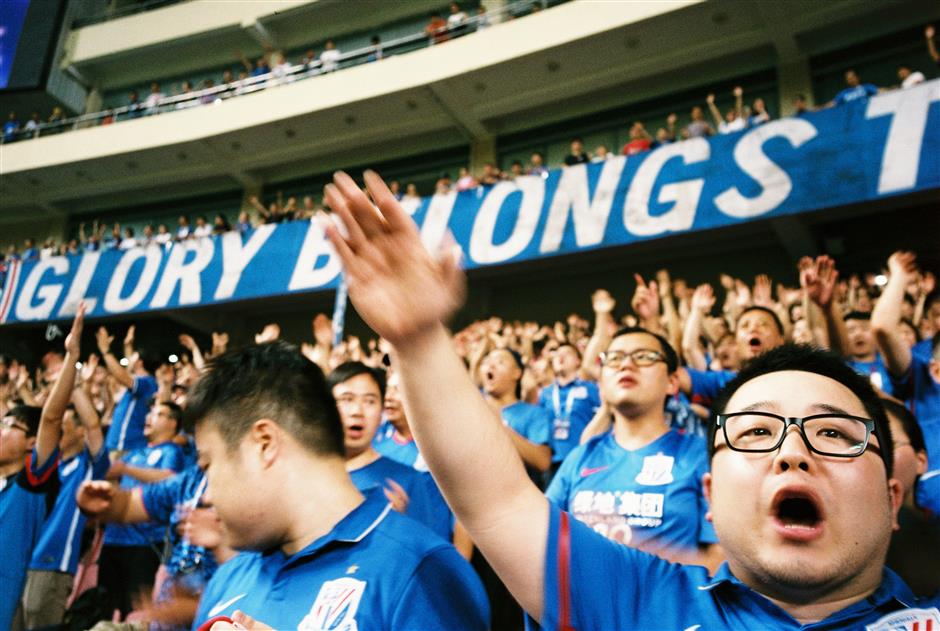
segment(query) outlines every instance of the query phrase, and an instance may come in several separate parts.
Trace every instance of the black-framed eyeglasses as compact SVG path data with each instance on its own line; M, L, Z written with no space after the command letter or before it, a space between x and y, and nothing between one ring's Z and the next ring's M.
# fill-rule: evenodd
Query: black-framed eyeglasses
M17 423L15 418L11 416L0 419L0 428L7 429L11 429L13 428L22 430L24 433L29 434L29 428L22 424Z
M787 417L767 412L753 411L717 415L717 426L722 429L726 443L730 449L741 452L764 453L777 450L785 439L787 429L792 425L799 427L804 442L811 451L824 456L847 457L857 457L863 454L869 447L880 455L881 451L877 446L868 444L875 427L874 421L866 418L830 413L799 417Z
M658 362L665 362L665 356L661 353L657 351L646 349L638 349L630 352L614 351L604 352L600 353L600 359L603 366L614 368L620 367L629 358L636 367L646 367Z

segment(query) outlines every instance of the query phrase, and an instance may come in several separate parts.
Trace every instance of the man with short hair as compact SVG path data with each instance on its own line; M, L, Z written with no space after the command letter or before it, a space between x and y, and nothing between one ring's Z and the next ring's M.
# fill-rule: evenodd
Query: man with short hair
M684 567L607 540L553 506L529 482L500 423L479 396L443 324L462 303L463 278L455 256L437 259L421 247L419 230L392 197L377 173L365 172L368 196L346 175L338 172L326 190L327 202L349 231L345 237L334 223L326 226L327 235L342 261L352 303L368 325L394 347L413 426L424 453L455 513L520 603L545 629L716 628L890 628L894 625L940 623L939 598L920 600L883 564L901 496L899 483L892 479L893 445L883 409L872 387L837 356L806 347L779 347L750 362L715 403L719 416L709 425L711 472L702 479L713 523L728 560L712 578L702 567Z
M421 454L412 434L400 392L398 375L392 370L387 380L384 402L384 409L385 421L380 427L373 441L373 447L382 455L407 466L411 467L420 472L428 472L428 468Z
M134 352L134 326L130 327L124 341L129 366L125 368L110 350L114 339L103 325L96 331L96 340L99 351L108 371L118 384L124 386L125 391L113 410L112 421L105 439L105 446L108 451L126 451L145 447L148 442L144 434L144 427L148 414L150 402L159 389L152 373L156 368L153 361L142 359L140 352Z
M195 422L200 461L208 480L208 495L234 548L244 551L221 566L205 590L193 628L208 623L214 630L244 625L247 616L276 629L485 629L490 619L483 589L472 570L452 546L421 525L392 510L381 488L360 493L346 471L344 436L337 406L320 369L289 344L274 342L231 351L213 359L191 393L187 409ZM210 619L224 614L225 619L212 623Z
M862 83L857 73L854 69L848 69L845 73L845 82L847 87L840 91L835 97L830 105L841 106L853 102L860 99L866 99L878 93L878 88L872 84L868 83Z
M860 374L868 378L874 386L889 395L893 395L893 387L887 369L878 350L871 327L870 314L853 310L844 316L846 335L848 347L845 351L847 363Z
M383 487L387 498L396 510L423 524L448 541L452 538L452 516L429 473L422 472L381 455L371 444L380 425L385 391L385 377L383 373L360 362L345 362L334 369L327 379L336 402L343 428L346 469L356 487L363 492L375 486Z

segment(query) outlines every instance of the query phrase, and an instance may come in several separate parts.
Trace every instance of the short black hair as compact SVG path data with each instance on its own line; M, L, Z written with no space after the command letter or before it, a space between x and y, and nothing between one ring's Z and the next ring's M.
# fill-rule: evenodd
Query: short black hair
M384 371L372 368L361 362L357 361L347 361L334 368L327 378L327 383L331 392L336 386L362 374L369 375L379 388L381 398L384 400L386 388L386 376Z
M934 303L940 301L940 289L935 289L926 295L924 301L924 305L923 309L925 313L931 308Z
M785 333L784 326L776 312L769 308L757 305L751 305L743 310L738 316L735 322L735 327L737 330L737 326L741 319L749 312L757 311L765 313L771 317L777 328L779 333L783 336Z
M235 449L255 421L262 418L269 418L282 427L311 452L322 455L344 456L343 431L335 401L321 369L302 355L297 347L278 340L227 352L211 360L188 398L186 415L195 427L208 419L215 425L230 449Z
M516 380L515 387L515 395L518 399L522 399L522 378L525 372L525 365L521 355L516 351L509 348L498 348L490 351L490 353L500 351L504 351L509 354L520 371L520 376L518 380Z
M861 402L868 417L875 423L874 434L879 438L880 454L886 468L887 478L891 477L893 469L893 446L888 419L882 401L868 380L846 364L844 359L834 353L808 345L786 343L751 360L725 387L714 400L712 410L717 414L724 413L733 394L747 382L766 374L784 371L799 371L817 374L830 378L848 388ZM708 424L708 444L709 458L714 456L717 420L713 415Z
M178 433L183 427L183 416L184 418L183 409L178 405L171 401L157 401L155 405L160 405L164 406L168 409L170 416L176 423L176 432Z
M914 414L904 405L900 402L886 397L882 397L882 402L889 417L893 416L897 418L903 428L912 448L916 451L926 451L926 447L922 430Z
M27 426L26 436L29 437L37 436L41 420L42 408L35 406L21 404L15 406L7 412L7 415L12 417L17 421Z
M906 325L911 328L914 334L916 342L921 342L921 335L919 330L910 319L905 318L901 318L899 323Z
M846 321L853 320L870 321L871 317L871 313L854 310L850 312L843 316L843 320Z
M582 358L582 354L575 344L567 341L563 341L558 344L558 346L553 350L557 351L565 347L569 347L574 350L578 358Z
M623 327L614 333L611 339L611 342L621 336L633 334L645 334L653 337L658 341L665 359L668 373L672 375L678 368L678 355L666 338L659 334L642 327Z

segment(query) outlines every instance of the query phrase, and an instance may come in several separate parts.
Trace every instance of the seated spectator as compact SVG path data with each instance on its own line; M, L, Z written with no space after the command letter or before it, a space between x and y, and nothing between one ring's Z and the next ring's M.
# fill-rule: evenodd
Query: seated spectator
M449 6L449 15L446 21L447 27L452 37L459 37L467 32L466 22L468 18L467 14L462 10L456 2L451 2Z
M646 130L642 122L636 120L631 127L629 133L630 140L623 146L621 154L627 156L639 154L650 150L652 143L652 139Z
M430 20L423 30L429 39L429 45L439 44L449 39L449 34L447 31L447 23L439 13L435 12L430 14Z
M336 48L335 44L332 39L328 39L325 43L325 50L320 54L321 70L322 73L326 73L334 71L339 68L339 62L341 55L340 50Z
M158 224L157 233L154 237L154 243L168 248L173 239L173 237L170 233L166 224L164 223Z
M3 142L11 142L16 139L16 136L20 128L20 123L15 112L11 111L8 116L8 120L4 123L3 130Z
M230 231L231 227L227 219L224 214L218 213L214 218L212 229L212 234L219 235Z
M153 243L155 237L154 230L152 224L146 224L143 229L140 237L137 242L138 247L146 247Z
M545 166L543 157L540 152L533 152L531 156L527 173L529 175L547 176L548 170Z
M175 238L178 242L184 240L190 237L191 229L188 217L181 215L178 218L178 226L176 232Z
M134 230L130 227L126 227L123 232L123 236L119 239L116 247L120 250L127 250L138 246L137 241L134 235Z
M291 78L290 73L292 65L281 52L277 52L272 55L273 63L272 61L271 71L272 77L277 81L286 81Z
M901 88L905 89L924 82L926 79L923 73L919 71L912 72L909 66L905 65L898 66L897 75L901 83Z
M469 190L476 187L478 184L476 180L472 175L467 167L460 167L458 179L456 183L456 190L459 192ZM394 181L392 184L396 184Z
M52 111L52 112L46 122L51 126L47 133L55 134L65 132L65 127L63 126L65 119L64 110L59 106L55 106Z
M564 165L569 166L590 162L590 158L586 152L585 153L583 142L581 138L574 138L570 144L570 151L564 159Z
M165 98L165 94L160 89L158 82L152 82L150 88L150 92L144 102L143 105L146 114L150 115L158 113L158 108L161 100Z
M175 109L184 109L198 104L200 101L192 97L192 87L190 81L183 81L179 98L174 105Z
M132 90L129 94L127 106L128 110L123 116L128 119L137 118L141 116L141 109L142 105L139 100L138 92L136 90Z
M694 106L691 111L691 121L684 129L684 137L691 138L705 137L713 135L714 131L705 119L704 112L700 106Z
M744 116L743 107L743 89L738 85L733 91L735 102L734 107L728 110L723 120L719 110L715 104L715 95L712 93L707 96L706 100L709 108L720 134L724 134L736 132L745 129L747 122Z
M27 137L32 137L39 128L39 126L41 123L41 119L39 113L34 111L31 115L30 119L27 121L23 127L24 132Z
M602 162L613 157L604 144L601 144L595 149L594 154L591 159L591 162Z
M859 99L866 99L878 93L878 88L870 83L862 83L858 75L854 69L850 69L845 72L845 82L847 86L836 95L830 105L839 106L847 104Z
M196 238L202 238L210 236L213 231L213 226L209 225L205 216L198 216L193 231L193 236Z

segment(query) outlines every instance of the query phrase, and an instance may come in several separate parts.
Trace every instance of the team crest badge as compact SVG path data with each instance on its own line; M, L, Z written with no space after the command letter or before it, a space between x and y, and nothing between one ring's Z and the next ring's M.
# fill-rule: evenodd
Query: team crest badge
M149 466L155 466L160 460L162 456L162 452L158 451L154 451L149 454L148 455L146 460Z
M664 455L662 453L652 456L645 456L642 469L635 479L636 484L654 486L668 484L673 482L673 477L672 472L674 461L673 457Z
M359 631L355 618L362 595L367 582L347 577L338 579L325 582L321 587L309 612L301 622L298 629L302 631Z
M936 607L928 609L911 608L898 611L883 617L865 627L866 631L937 631L940 627L940 611Z

